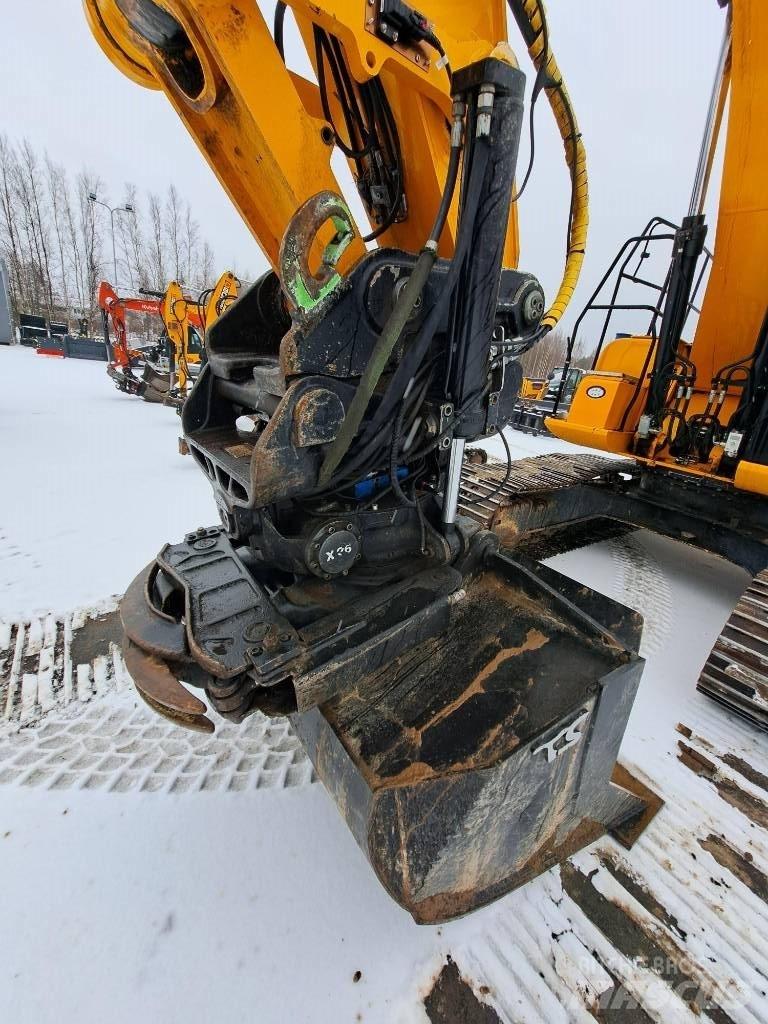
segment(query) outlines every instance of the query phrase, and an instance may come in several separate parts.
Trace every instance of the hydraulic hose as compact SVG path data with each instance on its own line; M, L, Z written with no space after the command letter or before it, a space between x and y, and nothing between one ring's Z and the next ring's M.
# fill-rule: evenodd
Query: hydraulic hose
M543 0L508 0L509 8L517 23L537 72L544 68L544 87L564 145L572 186L565 268L559 289L551 305L542 318L539 334L551 331L561 319L570 302L578 282L584 259L589 223L589 204L586 153L573 107L560 70L550 45Z
M329 447L319 473L318 485L325 486L349 450L384 370L423 292L437 257L438 243L446 222L458 177L462 144L460 131L453 136L446 181L441 201L429 239L417 260L413 270L400 294L369 359L337 436Z

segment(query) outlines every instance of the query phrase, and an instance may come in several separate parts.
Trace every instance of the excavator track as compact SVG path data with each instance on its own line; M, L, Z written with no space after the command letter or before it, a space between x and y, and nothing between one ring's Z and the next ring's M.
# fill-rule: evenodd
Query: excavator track
M768 731L768 570L764 570L755 576L742 596L717 640L703 669L697 684L698 690L764 730Z
M570 455L559 452L514 461L507 477L507 464L492 458L485 464L464 463L458 507L461 514L474 520L487 529L492 529L497 516L509 502L538 494L545 494L582 483L593 482L632 468L634 464L630 461L591 454Z
M713 648L698 680L697 689L720 704L768 732L768 572L767 568L755 576L734 610ZM488 530L503 528L505 507L531 499L541 498L565 488L608 480L617 473L632 472L633 462L594 455L570 455L556 453L514 462L508 478L506 464L493 459L482 465L465 463L459 502L459 511ZM636 527L606 518L590 518L521 536L514 546L528 556L540 559L620 535Z

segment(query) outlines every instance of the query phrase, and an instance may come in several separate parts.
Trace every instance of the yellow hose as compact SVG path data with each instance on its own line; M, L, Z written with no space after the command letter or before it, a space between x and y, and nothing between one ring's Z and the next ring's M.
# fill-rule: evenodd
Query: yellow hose
M516 6L523 11L531 29L532 39L527 50L538 73L542 64L546 64L544 87L564 144L566 160L573 183L572 203L566 261L561 283L554 300L542 319L541 326L550 331L559 322L570 302L577 284L583 264L588 231L589 217L588 177L585 151L574 110L560 70L548 39L547 54L544 53L544 37L541 14L544 7L543 0L517 0Z

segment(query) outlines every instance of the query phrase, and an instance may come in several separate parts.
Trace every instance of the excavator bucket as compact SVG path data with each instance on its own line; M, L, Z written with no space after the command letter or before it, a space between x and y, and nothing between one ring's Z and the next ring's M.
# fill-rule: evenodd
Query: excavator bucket
M148 403L164 403L168 398L170 386L170 372L160 370L147 361L144 366L141 379L142 383L141 397Z
M205 705L181 683L202 687L214 712L237 722L258 709L267 714L288 714L317 771L384 887L419 923L434 923L461 915L500 897L607 832L628 845L660 806L652 794L615 764L644 663L636 652L643 623L637 614L546 567L502 549L492 532L478 531L462 564L420 572L371 596L337 607L305 627L296 629L273 604L243 552L233 548L220 527L190 533L181 544L169 545L129 588L121 606L129 667L141 695L152 708L184 726L211 731Z
M385 672L377 663L359 674L355 687L295 718L294 725L317 770L386 890L421 923L437 923L475 909L516 888L609 830L618 836L647 813L644 798L611 781L621 740L643 665L629 649L636 642L637 620L592 595L571 593L584 609L584 597L595 618L577 609L562 592L564 578L499 552L455 594L449 630L410 646ZM618 635L608 633L600 619L618 623Z

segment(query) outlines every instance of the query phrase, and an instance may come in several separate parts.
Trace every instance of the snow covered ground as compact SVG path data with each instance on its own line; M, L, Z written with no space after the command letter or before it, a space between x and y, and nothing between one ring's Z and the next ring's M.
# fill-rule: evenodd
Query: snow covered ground
M0 447L4 474L0 503L0 670L9 666L21 701L2 723L7 693L0 696L0 1023L21 1024L158 1021L339 1024L421 1022L713 1021L724 1024L768 1020L768 765L765 738L695 693L695 681L713 641L746 583L746 575L719 560L642 532L557 557L556 567L644 613L647 667L622 751L622 760L667 800L663 810L630 854L607 840L487 909L448 926L419 928L383 892L285 722L253 717L240 728L218 727L214 737L192 735L154 717L136 699L114 643L80 669L68 638L85 614L75 609L100 604L102 611L164 542L217 518L208 485L190 460L177 455L178 422L173 412L115 392L101 364L43 359L29 350L0 348ZM426 996L449 955L476 994L477 1015L441 1016ZM518 456L562 449L559 442L512 433L509 440ZM69 689L50 689L51 663L70 651Z
M50 610L63 611L122 592L141 566L152 558L164 540L180 539L186 529L217 518L211 496L190 459L179 457L176 444L181 425L172 410L119 393L107 377L103 363L37 356L33 349L3 346L0 350L0 378L4 387L0 410L0 450L2 454L2 508L0 518L0 618Z

